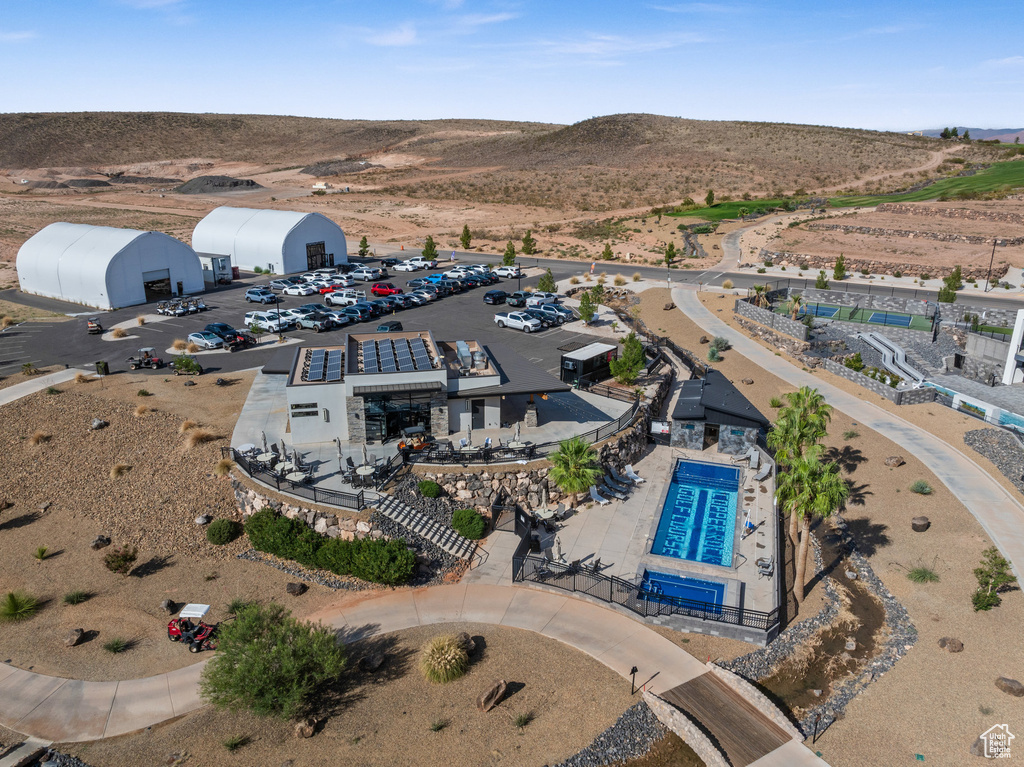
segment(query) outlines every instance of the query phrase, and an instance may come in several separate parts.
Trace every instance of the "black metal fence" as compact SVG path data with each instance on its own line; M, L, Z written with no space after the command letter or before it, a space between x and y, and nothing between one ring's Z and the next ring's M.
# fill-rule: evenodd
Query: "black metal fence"
M580 389L587 392L610 399L627 402L631 402L639 397L639 393L634 390L629 390L618 387L614 387L592 381L585 377L581 377L578 382Z
M1012 334L1005 333L987 330L973 329L968 326L967 330L972 334L984 336L1001 342L1008 343L1012 340ZM961 326L960 322L957 326Z
M829 290L839 292L886 296L895 296L897 291L901 292L899 297L934 301L938 291L934 291L919 289L913 289L897 286L884 286L876 284L852 283L830 280ZM768 292L790 288L802 290L815 288L815 279L801 279L784 278L766 282L766 288ZM913 292L909 297L906 292Z
M582 593L607 603L620 605L645 618L654 616L679 615L706 621L736 625L770 632L779 625L780 617L777 608L768 613L663 595L643 592L637 585L618 577L604 575L584 568L550 561L542 557L523 553L519 550L513 557L513 582L529 581L575 593Z
M222 456L230 458L249 477L282 492L307 499L315 503L330 505L353 510L360 510L366 507L364 492L352 493L320 488L310 484L292 482L267 469L260 463L252 461L232 447L222 447Z

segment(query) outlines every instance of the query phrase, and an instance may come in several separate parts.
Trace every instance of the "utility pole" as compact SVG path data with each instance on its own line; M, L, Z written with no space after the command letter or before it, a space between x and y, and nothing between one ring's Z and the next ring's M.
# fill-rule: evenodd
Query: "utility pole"
M990 260L990 264L987 275L985 288L983 292L988 292L991 287L991 279L992 267L994 262L994 258L996 247L998 241L995 237L993 241L993 245L992 254Z

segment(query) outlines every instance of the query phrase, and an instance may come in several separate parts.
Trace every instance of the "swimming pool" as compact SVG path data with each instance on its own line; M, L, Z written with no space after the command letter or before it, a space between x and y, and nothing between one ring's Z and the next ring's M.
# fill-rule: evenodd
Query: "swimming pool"
M652 554L725 567L732 567L740 473L737 467L718 464L679 460L675 467L651 550Z
M645 570L640 588L642 597L650 601L660 601L671 602L666 598L682 599L722 606L726 586L722 583L687 577L672 575L654 571Z

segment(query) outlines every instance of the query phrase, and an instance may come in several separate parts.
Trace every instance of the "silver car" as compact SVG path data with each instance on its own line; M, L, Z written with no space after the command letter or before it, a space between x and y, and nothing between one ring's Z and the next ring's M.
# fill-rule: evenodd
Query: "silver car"
M203 349L219 349L224 347L224 343L222 339L213 333L205 331L190 334L187 338L187 342L195 345Z

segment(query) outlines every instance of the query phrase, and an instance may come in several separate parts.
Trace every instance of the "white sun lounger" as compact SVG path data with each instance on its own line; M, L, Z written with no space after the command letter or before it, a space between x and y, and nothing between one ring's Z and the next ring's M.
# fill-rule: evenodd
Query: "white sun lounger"
M610 503L610 501L599 494L595 486L591 485L590 488L590 496L592 500L600 505L606 505Z
M626 476L635 483L639 484L645 482L646 480L638 475L633 469L632 465L625 465L625 472Z
M771 474L772 468L772 464L766 464L754 477L754 481L762 481L768 478Z

